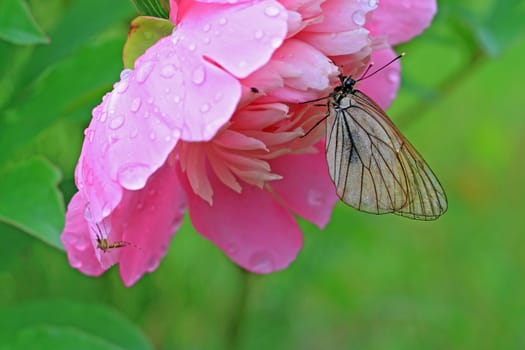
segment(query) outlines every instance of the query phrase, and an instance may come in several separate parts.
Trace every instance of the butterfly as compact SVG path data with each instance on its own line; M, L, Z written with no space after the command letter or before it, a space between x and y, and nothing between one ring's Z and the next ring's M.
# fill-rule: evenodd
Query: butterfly
M361 211L376 214L392 213L417 220L435 220L447 211L447 198L439 181L423 158L397 128L381 108L370 98L354 87L358 82L371 76L404 55L400 55L381 68L367 76L368 68L360 79L354 80L351 76L339 75L340 82L328 97L327 108L326 121L326 157L330 175L335 186L337 194L343 202Z

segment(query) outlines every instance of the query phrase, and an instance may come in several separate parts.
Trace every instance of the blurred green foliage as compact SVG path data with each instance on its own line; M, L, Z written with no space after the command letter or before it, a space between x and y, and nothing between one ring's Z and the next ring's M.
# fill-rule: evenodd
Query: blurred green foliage
M121 54L130 20L138 14L129 0L114 0L108 10L106 0L54 0L25 2L9 0L9 5L25 9L6 22L0 11L0 38L15 22L24 34L8 42L0 40L0 321L0 349L60 348L150 348L149 342L162 349L319 349L525 349L525 215L525 163L521 152L525 147L525 114L523 110L525 2L518 0L440 1L436 20L424 34L399 49L409 53L403 60L403 87L389 113L438 174L450 198L449 212L435 223L415 222L394 216L369 216L339 204L327 229L322 232L309 223L301 222L306 240L298 259L288 270L268 276L253 276L239 271L213 245L196 234L188 221L184 223L158 270L127 290L122 284L115 269L96 279L84 276L70 267L57 239L63 226L64 205L74 192L73 171L91 110L117 79L122 68ZM52 39L49 45L19 46L32 35Z

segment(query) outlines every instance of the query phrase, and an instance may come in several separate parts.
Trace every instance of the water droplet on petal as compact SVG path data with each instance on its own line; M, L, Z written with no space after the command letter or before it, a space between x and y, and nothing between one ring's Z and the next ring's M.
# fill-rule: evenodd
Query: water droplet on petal
M189 43L188 48L190 51L194 51L196 49L196 45L193 43L191 44L190 45Z
M323 194L317 191L313 190L309 190L308 192L307 199L308 204L314 207L322 207L324 203L324 198Z
M127 81L123 81L116 83L114 86L116 92L121 94L125 92L127 90L129 85Z
M176 95L173 97L173 101L178 104L178 102L179 104L181 100L180 96Z
M149 137L151 140L155 140L156 138L156 134L153 130L149 135Z
M205 104L201 105L200 110L203 113L205 113L209 111L211 107L210 106L208 103L203 103Z
M205 44L209 44L211 41L212 40L208 37L204 37L203 39L203 43Z
M128 79L132 72L132 70L130 69L124 69L120 74L120 78L121 80L125 80Z
M225 18L223 17L219 19L219 23L220 25L224 25L229 21Z
M284 41L280 38L273 38L270 43L273 48L277 48L281 46L283 42Z
M259 273L269 273L275 270L274 260L272 256L269 252L263 251L258 251L251 256L249 260L250 269L254 272Z
M378 0L369 0L368 4L370 8L371 7L373 9L377 8L378 2Z
M399 81L399 74L394 70L390 70L387 74L387 78L389 82L394 83L398 83Z
M217 102L221 100L224 96L222 92L217 92L214 97L214 101Z
M254 34L254 36L256 39L260 39L262 38L264 34L262 30L256 30Z
M355 24L359 26L360 26L364 25L366 21L365 14L360 10L353 12L352 18Z
M117 116L111 120L109 124L109 127L114 130L118 129L124 124L124 120L125 121L123 116Z
M209 24L205 24L203 28L204 33L205 32L207 32L211 29L211 25Z
M147 179L150 174L150 168L148 164L142 163L134 162L122 165L118 170L117 175L117 179L120 184L127 189L132 190L137 190L142 188L145 184Z
M203 67L198 67L200 68L197 68L193 71L192 78L193 83L199 85L203 83L205 79L205 71Z
M137 128L133 128L130 132L130 138L134 138L138 136L138 130Z
M137 70L136 78L137 82L142 83L146 80L152 71L154 67L155 63L150 61L145 63L140 66Z
M142 210L144 206L144 203L141 201L139 201L137 205L137 209L140 210Z
M130 108L130 109L132 112L136 112L140 109L142 102L141 98L139 97L135 97L132 101Z
M177 130L173 130L172 133L172 137L176 139L180 138L181 133L180 131L176 129Z
M270 6L266 8L264 12L265 12L266 15L270 17L274 17L280 14L280 9L274 6Z
M102 112L102 113L99 118L99 120L102 124L103 123L105 122L107 118L107 114L106 112Z
M85 208L84 209L84 217L88 222L92 222L93 220L93 216L91 212L89 204L86 204Z
M149 96L146 102L151 105L152 103L153 105L154 99L151 95L150 98Z
M162 77L166 78L170 78L175 74L176 70L175 66L171 64L167 64L162 68L160 73Z

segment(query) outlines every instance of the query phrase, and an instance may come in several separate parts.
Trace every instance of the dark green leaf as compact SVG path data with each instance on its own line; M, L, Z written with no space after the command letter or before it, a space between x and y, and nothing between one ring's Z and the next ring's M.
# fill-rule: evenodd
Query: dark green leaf
M163 18L168 18L169 14L169 5L167 0L131 0L135 5L141 14L148 16Z
M22 0L2 0L0 3L0 38L15 44L26 45L48 43L49 39L45 36L33 18L27 4Z
M14 226L55 247L63 249L59 238L59 234L64 226L64 205L60 194L56 188L60 177L59 171L47 161L37 158L33 158L4 169L0 174L0 192L2 196L0 202L0 220Z
M5 346L11 349L33 349L38 348L47 349L151 349L151 346L145 338L135 326L115 312L101 305L91 305L62 301L44 301L46 302L33 303L0 308L0 338Z

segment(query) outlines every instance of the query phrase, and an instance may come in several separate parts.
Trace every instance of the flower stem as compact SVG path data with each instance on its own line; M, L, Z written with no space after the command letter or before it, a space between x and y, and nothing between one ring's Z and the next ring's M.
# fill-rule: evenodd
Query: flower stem
M241 338L242 334L241 329L245 317L246 309L250 288L250 272L247 271L239 267L240 275L240 287L237 299L233 306L231 317L228 327L226 330L226 345L225 349L232 350L241 349Z

